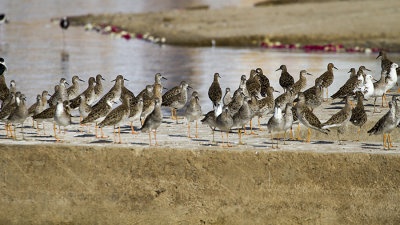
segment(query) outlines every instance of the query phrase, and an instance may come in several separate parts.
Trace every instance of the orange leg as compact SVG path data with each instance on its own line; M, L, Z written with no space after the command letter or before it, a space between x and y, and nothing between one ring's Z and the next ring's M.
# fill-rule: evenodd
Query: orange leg
M105 139L109 138L104 136L102 128L100 128L101 132L101 138Z
M396 84L398 88L397 93L400 93L400 88L398 82L396 82Z
M289 139L293 140L294 139L293 134L293 130L291 126L291 132L290 130L291 138Z
M59 138L57 136L56 124L54 123L53 122L53 127L54 135L56 139L56 143L60 142L59 141Z
M195 138L198 138L197 131L197 126L198 128L197 123L197 119L196 122L196 133Z
M10 132L10 136L12 139L15 135L15 132L13 135L12 124L8 124L8 128Z
M96 122L95 127L95 137L97 138L101 138L99 137L98 137L97 133L98 127Z
M297 135L296 140L304 140L300 138L299 134L299 130L300 122L298 125L297 131Z
M258 116L258 119L259 131L264 131L261 127L260 120Z
M385 107L383 104L383 100L385 100L386 104L386 108L387 106L388 108L388 104L385 93L382 97L382 107Z
M149 146L153 146L151 144L151 130L149 130Z
M277 136L277 144L276 148L279 149L279 133Z
M118 128L119 140L119 144L122 144L120 132L120 125Z
M232 147L229 143L229 129L227 132L227 147Z
M132 134L137 134L134 130L133 126L133 122L131 122L131 128Z
M174 120L174 111L173 113L174 109L172 107L171 110L171 119Z
M241 136L241 130L239 127L238 131L239 139L239 145L242 145Z
M391 141L391 137L389 133L388 136L389 144L388 142L389 146L389 147L393 147L392 148L397 146L393 146ZM391 148L389 148L389 149L390 149Z
M245 124L242 128L242 133L243 131L244 135L250 135L250 133L246 133L246 131Z
M383 139L384 149L385 151L386 147L388 147L386 144L386 136L387 135L383 134Z
M115 135L115 125L113 128L114 140L114 144L116 142Z
M271 148L274 149L273 140L273 136L271 132L271 144L272 142Z
M222 143L222 147L226 147L224 141L223 133L221 129L221 135Z
M5 124L5 127L7 138L10 137L9 134L8 124Z
M188 122L188 138L192 138L190 134L190 122Z
M43 121L42 127L43 126L44 135L47 135L45 131L45 126Z
M311 139L311 130L309 127L309 130L308 137L306 142L309 143L310 143Z
M252 120L250 120L250 124L251 132L250 134L254 135L258 135L258 134L253 132L252 127Z
M156 135L156 129L154 132L155 144L155 146L158 146Z

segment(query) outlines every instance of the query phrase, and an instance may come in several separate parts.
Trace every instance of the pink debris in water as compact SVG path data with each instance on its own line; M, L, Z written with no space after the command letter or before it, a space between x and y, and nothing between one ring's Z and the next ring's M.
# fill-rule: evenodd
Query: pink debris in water
M122 39L123 38L127 40L130 40L131 39L131 35L128 33L129 34L122 35Z
M143 38L143 35L142 34L138 34L137 33L136 38L141 39Z

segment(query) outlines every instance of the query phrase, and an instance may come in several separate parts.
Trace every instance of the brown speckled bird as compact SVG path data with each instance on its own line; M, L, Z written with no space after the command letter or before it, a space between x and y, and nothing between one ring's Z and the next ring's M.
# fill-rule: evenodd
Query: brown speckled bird
M294 84L294 78L287 72L287 68L286 65L281 65L276 71L280 70L282 71L281 74L279 81L279 83L283 88L286 93L290 87Z
M261 89L260 93L262 97L265 97L267 94L267 88L270 87L270 83L268 78L264 75L262 70L261 68L257 68L256 71L257 75L259 78L261 85Z
M222 97L222 90L219 83L218 78L221 78L218 72L214 74L214 79L209 89L208 94L209 97L213 104L214 109L220 102Z
M327 99L329 98L328 91L328 87L333 83L334 77L333 70L331 69L335 68L337 70L333 63L329 63L327 66L327 71L322 74L321 76L316 79L316 82L319 82L319 80L322 80L322 87L327 89L326 91L327 95Z
M357 103L356 107L352 109L352 114L350 120L350 122L354 125L359 127L358 136L357 142L360 138L360 133L362 126L366 123L367 119L367 114L365 111L363 102L364 100L364 95L360 92L362 91L358 91L355 93L357 98Z

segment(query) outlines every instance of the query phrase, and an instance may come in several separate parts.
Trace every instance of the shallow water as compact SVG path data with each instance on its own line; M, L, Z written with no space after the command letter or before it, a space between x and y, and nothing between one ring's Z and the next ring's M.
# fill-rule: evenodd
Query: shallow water
M202 105L204 111L211 110L211 105L207 93L214 73L219 72L222 77L221 85L224 90L228 85L232 89L238 87L240 76L244 74L248 75L251 68L261 67L268 76L272 84L276 89L281 90L278 83L280 73L274 71L282 64L286 64L290 73L297 79L299 70L305 69L315 75L308 81L308 86L313 85L314 79L325 71L328 63L332 61L339 70L335 72L335 81L329 89L331 95L347 80L349 68L363 65L372 70L371 74L378 79L380 75L380 61L375 59L375 54L356 53L352 54L340 53L319 53L285 52L269 50L260 48L215 48L207 47L201 48L166 46L161 46L138 40L127 41L92 32L85 32L83 27L70 27L65 33L66 40L63 46L63 34L57 22L51 22L51 18L67 15L77 15L87 13L118 12L142 12L174 9L203 4L209 4L211 8L232 7L250 7L255 1L223 1L215 3L214 1L165 1L161 4L154 1L130 1L126 0L112 1L54 1L48 0L32 3L28 1L0 1L0 5L5 5L5 13L9 16L11 23L4 25L0 25L0 56L5 58L8 67L7 82L13 79L17 82L17 87L28 96L28 104L32 104L35 100L35 96L45 89L51 92L61 77L66 77L69 81L73 75L78 75L85 80L99 73L105 76L107 81L111 81L117 74L123 74L129 81L125 85L136 94L143 89L145 85L153 82L155 73L160 72L169 79L163 85L168 88L175 86L183 79L187 80L192 87L199 92ZM106 88L112 87L112 83L106 82ZM400 57L391 55L394 60Z

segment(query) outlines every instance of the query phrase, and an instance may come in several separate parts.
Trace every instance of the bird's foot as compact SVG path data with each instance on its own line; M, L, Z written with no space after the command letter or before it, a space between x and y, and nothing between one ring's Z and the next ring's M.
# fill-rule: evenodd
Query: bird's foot
M252 131L250 134L251 135L258 135L258 134Z

